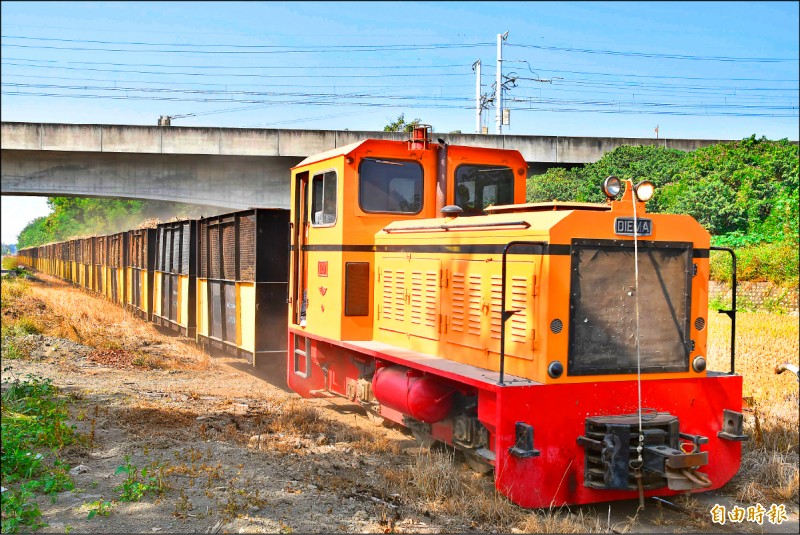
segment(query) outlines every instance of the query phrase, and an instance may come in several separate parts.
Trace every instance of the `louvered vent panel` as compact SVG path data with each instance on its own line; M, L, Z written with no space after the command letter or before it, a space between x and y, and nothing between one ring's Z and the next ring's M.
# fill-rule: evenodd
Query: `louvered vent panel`
M510 319L511 324L510 333L511 341L521 343L525 343L528 339L528 296L530 293L526 277L514 277L510 279L511 293L510 300L512 309L517 311Z
M391 270L385 269L382 273L381 279L383 284L382 289L382 319L389 320L394 320L394 305L393 294L394 278Z
M490 327L490 335L492 339L500 339L501 331L501 315L502 293L502 282L500 276L492 276L491 279Z
M413 324L428 328L438 328L438 273L427 271L413 271L411 274L410 320Z
M399 322L405 321L406 313L405 288L406 275L404 270L397 270L394 274L394 285L392 291L392 298L394 306L394 319Z
M451 298L451 308L450 329L455 332L460 333L465 333L466 329L466 318L469 300L467 293L466 282L466 276L462 273L453 273L452 277Z
M476 274L470 274L468 280L467 294L468 302L467 334L478 336L481 334L481 303L482 299L481 290L481 276Z

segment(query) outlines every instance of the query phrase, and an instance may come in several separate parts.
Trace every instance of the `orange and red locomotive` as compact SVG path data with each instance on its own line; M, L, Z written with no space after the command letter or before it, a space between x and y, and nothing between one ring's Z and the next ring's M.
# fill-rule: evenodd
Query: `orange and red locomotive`
M525 204L526 162L517 151L431 143L427 128L419 128L408 142L367 140L308 158L292 169L288 385L305 397L339 395L408 428L422 441L440 440L459 450L476 470L493 471L497 488L523 507L547 507L669 494L722 487L738 471L743 433L740 375L706 371L710 235L690 216L646 213L645 202L653 193L652 183L633 184L610 177L603 186L610 200L605 204L563 203Z

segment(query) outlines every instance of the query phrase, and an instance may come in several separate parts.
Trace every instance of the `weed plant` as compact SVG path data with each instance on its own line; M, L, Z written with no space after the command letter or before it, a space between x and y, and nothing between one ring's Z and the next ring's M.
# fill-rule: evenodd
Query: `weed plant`
M27 375L24 379L16 378L7 382L2 398L2 451L0 461L0 471L3 487L7 489L2 494L2 533L16 533L21 527L30 530L44 526L38 505L35 500L35 493L50 494L75 488L68 472L69 466L58 458L58 453L61 448L76 441L78 437L73 426L67 424L68 413L65 403L57 398L57 390L48 379Z
M162 478L148 474L148 466L140 469L132 463L130 455L124 456L124 464L119 466L115 471L115 475L126 474L126 478L115 490L120 493L120 502L139 502L147 493L159 493L163 487Z

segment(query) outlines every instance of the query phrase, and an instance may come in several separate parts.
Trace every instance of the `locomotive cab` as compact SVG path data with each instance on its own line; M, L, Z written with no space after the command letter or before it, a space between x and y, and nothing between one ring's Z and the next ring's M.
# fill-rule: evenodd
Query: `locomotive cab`
M429 126L415 129L412 139L406 142L375 140L362 141L306 159L292 170L291 268L289 325L301 333L331 340L369 340L373 339L374 309L373 289L375 237L379 231L394 221L414 221L434 218L441 215L445 206L459 205L464 212L477 215L492 205L524 202L527 164L516 151L445 145L429 142Z

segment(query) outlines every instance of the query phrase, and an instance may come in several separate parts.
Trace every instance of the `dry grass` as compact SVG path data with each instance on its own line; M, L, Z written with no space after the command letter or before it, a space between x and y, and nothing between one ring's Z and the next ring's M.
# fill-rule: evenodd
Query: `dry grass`
M797 501L800 482L800 464L798 460L798 442L800 438L798 419L800 415L797 378L791 373L775 374L775 366L781 363L798 364L798 317L760 313L740 313L737 318L736 373L743 375L743 395L749 406L745 411L745 431L753 438L744 444L742 464L739 474L727 488L740 500L752 503L763 501ZM711 313L709 321L709 369L729 370L730 324L726 317Z
M154 325L135 316L116 304L49 276L39 275L48 285L26 285L24 289L13 288L17 283L10 285L3 284L3 304L4 326L8 315L10 326L22 320L34 323L42 334L66 339L101 350L112 351L123 350L133 356L131 360L134 365L145 368L196 370L207 370L211 361L208 355L176 339L165 339L156 329Z
M381 471L388 487L400 493L401 499L419 511L454 516L474 528L488 528L502 532L531 533L585 533L602 530L596 523L580 513L575 514L564 508L532 511L523 509L514 504L496 490L491 477L483 477L465 468L462 463L456 461L456 454L449 450L420 451L409 465L384 467Z
M742 502L798 501L798 382L792 374L774 375L775 365L785 362L798 363L798 318L758 313L741 313L737 326L737 371L744 377L744 393L751 407L746 413L746 432L754 438L744 445L742 469L726 491ZM47 285L5 280L2 285L3 337L8 332L37 331L50 336L62 337L108 352L98 354L128 360L136 366L190 369L207 369L210 357L192 347L161 335L154 326L130 314L117 305L51 277L41 276ZM595 521L562 508L530 512L519 508L495 490L492 479L469 472L451 451L420 452L409 464L380 467L380 486L400 495L401 500L418 512L451 515L462 520L466 526L485 527L501 531L568 533L602 531ZM255 434L265 434L268 448L284 453L299 452L289 439L312 441L322 435L332 442L348 442L357 452L369 454L400 453L399 445L380 430L362 429L326 418L321 410L298 398L268 399L266 408L255 419L242 416L217 422L196 420L196 412L158 409L145 403L130 412L116 415L131 431L145 433L154 429L184 429L184 437L212 434L217 438L242 443ZM709 314L709 369L729 370L728 319L720 314ZM142 361L134 363L128 356L135 355ZM193 400L200 394L189 393Z

